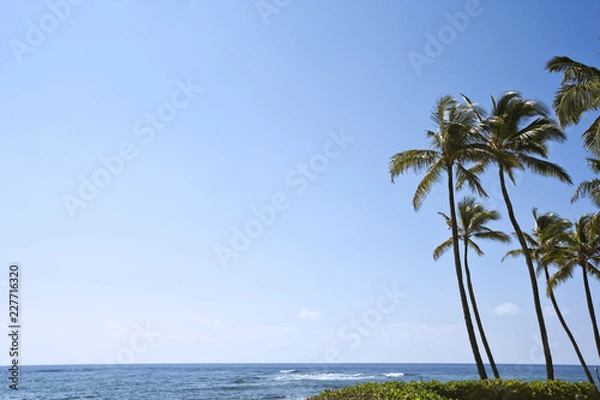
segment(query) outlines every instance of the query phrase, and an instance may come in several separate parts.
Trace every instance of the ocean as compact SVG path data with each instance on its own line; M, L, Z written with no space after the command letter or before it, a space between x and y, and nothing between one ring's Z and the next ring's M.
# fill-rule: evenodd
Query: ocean
M317 394L326 389L334 389L369 381L383 382L387 381L436 380L444 381L453 380L478 379L475 366L468 364L161 364L135 365L71 365L49 366L25 366L20 369L19 391L8 389L8 380L3 378L5 388L0 391L2 398L15 399L71 400L80 399L108 399L115 400L136 399L161 400L178 399L201 400L216 399L257 400L277 399L300 400ZM545 370L544 365L499 365L500 374L506 379L515 378L526 380L544 380ZM570 381L585 381L581 366L555 366L556 379ZM8 377L7 366L4 373Z

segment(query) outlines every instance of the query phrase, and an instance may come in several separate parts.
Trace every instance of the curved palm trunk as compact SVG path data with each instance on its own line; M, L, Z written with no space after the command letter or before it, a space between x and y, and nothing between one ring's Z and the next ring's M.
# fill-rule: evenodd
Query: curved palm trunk
M549 296L554 309L557 316L575 351L580 363L584 370L586 376L589 382L595 385L596 384L587 365L577 344L575 339L566 322L559 308L555 297L553 292L550 292ZM550 275L546 266L543 266L544 271L547 284L550 279Z
M500 376L495 363L481 320L476 301L469 268L468 263L468 258L467 254L468 250L468 244L467 240L464 240L464 266L467 282L467 286L471 303L472 304L473 312L480 336L487 356L492 370L495 378L500 378Z
M514 214L514 210L506 187L503 167L499 164L499 176L501 189L509 217L518 239L524 256L529 274L533 294L535 310L539 326L543 350L546 363L547 380L554 380L554 375L552 357L548 339L546 327L542 311L537 281L533 264L529 250L524 236Z
M468 305L466 293L464 285L459 250L459 243L456 212L454 196L453 173L453 169L451 165L447 167L448 177L448 182L449 202L451 218L451 227L453 243L453 248L456 273L460 295L461 303L469 340L472 350L480 379L487 379L487 374L479 351Z
M589 286L589 283L586 269L582 265L583 273L583 278L586 297L587 302L588 306L588 310L592 324L594 335L596 345L599 356L600 356L600 337L597 324L593 302Z

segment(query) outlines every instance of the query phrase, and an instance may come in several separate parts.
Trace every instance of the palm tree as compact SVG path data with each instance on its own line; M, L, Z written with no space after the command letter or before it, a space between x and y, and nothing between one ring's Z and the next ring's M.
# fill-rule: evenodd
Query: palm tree
M563 72L563 78L560 86L555 95L553 106L562 126L577 125L585 112L600 109L600 70L575 61L567 57L558 56L553 58L547 63L546 68L549 72ZM598 116L592 124L582 134L584 148L596 155L600 155L600 116ZM589 197L596 206L600 207L600 179L596 178L580 183L572 199L574 201L581 197ZM596 174L600 174L600 160L596 158L587 158L588 164ZM600 220L600 214L595 214L594 219Z
M567 57L558 56L553 58L547 63L546 68L549 72L563 72L563 79L554 99L553 106L562 126L574 125L579 123L581 117L585 112L600 109L600 70L575 61ZM599 154L600 148L600 115L582 135L584 147L593 153Z
M475 319L481 339L483 344L495 378L500 378L482 323L477 305L468 264L468 249L471 248L480 256L484 254L480 248L473 240L473 238L488 239L506 243L510 241L510 237L502 232L493 230L484 225L491 221L495 221L500 218L498 212L494 210L487 210L481 205L476 203L474 197L467 197L458 202L458 225L459 236L463 243L463 259L469 295ZM449 238L435 249L433 255L436 261L446 250L452 246L452 238ZM451 219L446 214L439 212L445 219L449 227L451 227Z
M530 279L534 302L546 364L547 379L555 379L548 337L540 300L534 265L528 250L526 239L517 221L505 180L507 176L515 184L514 171L528 169L539 175L556 178L563 182L572 183L569 175L559 166L547 161L547 142L552 141L561 142L566 139L564 134L556 122L549 117L549 111L542 102L525 99L517 92L512 91L502 94L498 101L492 96L492 111L490 116L484 119L481 113L467 97L463 96L468 105L470 105L480 121L480 131L484 141L482 145L488 150L498 168L499 183L509 218L524 255ZM471 169L471 173L480 173L490 162L484 160Z
M424 199L434 185L443 179L444 171L447 178L448 198L450 213L452 237L456 275L464 318L469 340L477 368L481 379L486 379L487 375L478 347L471 318L464 285L459 250L459 242L454 194L454 186L455 172L458 179L466 182L482 195L486 195L477 177L462 165L478 159L480 151L472 146L473 134L472 128L476 121L473 113L466 107L460 104L451 96L444 96L438 100L431 114L431 118L438 127L437 131L427 131L427 137L430 142L430 149L422 150L408 150L395 154L390 160L390 172L392 183L396 177L410 169L420 172L425 170L425 174L421 181L418 185L413 198L413 206L415 210L419 209Z
M582 197L589 197L592 202L595 206L600 208L600 179L596 178L590 180L584 181L580 183L572 199L572 202L577 200ZM596 174L600 174L600 159L592 158L587 158L588 165Z
M582 267L584 287L589 314L592 325L597 350L600 357L600 336L596 319L594 307L589 285L588 274L600 280L600 270L598 270L597 265L600 260L600 236L597 227L591 226L592 220L592 216L588 214L581 216L575 223L574 231L567 237L567 241L565 249L561 253L560 268L556 273L552 275L549 281L549 290L554 288L559 284L571 278L576 267Z
M572 345L587 378L595 386L595 382L587 365L578 345L561 312L552 288L549 284L550 278L548 267L551 264L560 262L567 242L569 233L568 231L572 226L571 222L552 213L547 213L539 216L535 207L532 211L535 223L533 232L533 236L526 235L530 250L531 257L535 260L538 266L537 271L538 274L543 271L547 285L547 295L550 299L556 314ZM522 250L518 249L507 253L507 256L511 256L522 255Z

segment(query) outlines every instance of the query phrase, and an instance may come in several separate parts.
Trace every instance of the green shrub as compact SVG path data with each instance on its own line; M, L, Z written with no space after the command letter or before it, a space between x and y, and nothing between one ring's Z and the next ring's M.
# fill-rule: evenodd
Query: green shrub
M537 381L527 382L516 380L505 380L492 379L480 381L461 381L441 382L437 381L419 382L395 382L359 384L355 386L333 391L327 390L318 395L307 400L600 400L600 395L592 384L585 382L574 383L557 380L541 382Z
M392 382L388 383L380 384L373 383L359 384L353 387L349 387L334 391L327 390L318 395L307 400L388 400L451 400L432 391L415 385L397 382Z

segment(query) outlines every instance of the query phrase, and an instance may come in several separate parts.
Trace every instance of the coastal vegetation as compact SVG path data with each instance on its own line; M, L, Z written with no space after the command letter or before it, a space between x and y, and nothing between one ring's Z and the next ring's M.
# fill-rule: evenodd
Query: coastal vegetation
M439 381L419 382L396 382L360 384L335 391L325 391L307 400L574 400L596 400L600 398L595 386L590 383L584 382L573 383L557 380L541 382L540 381L524 382L517 380L508 380L491 379L482 381L453 381L444 383Z
M545 67L549 73L563 73L563 79L556 92L552 107L557 119L552 116L552 110L541 101L528 98L513 90L491 97L490 112L463 94L458 98L447 94L438 98L430 114L436 130L426 130L427 148L402 150L391 157L389 168L390 179L395 184L401 175L409 171L422 174L413 196L412 207L418 211L427 196L438 183L445 182L448 211L440 212L452 234L432 252L436 260L447 250L452 250L455 274L466 331L477 370L482 381L488 379L480 347L481 343L495 378L500 378L493 356L493 343L489 343L478 308L469 266L468 249L481 256L483 252L474 239L490 239L507 244L513 236L519 248L508 252L507 256L520 258L525 262L546 368L546 379L555 380L551 348L541 303L541 296L547 295L591 385L594 381L575 337L569 327L555 295L556 288L577 273L582 275L582 288L589 317L590 330L600 357L600 335L590 286L600 277L600 177L580 182L574 190L571 202L584 198L590 199L593 209L573 222L564 219L554 212L539 213L534 207L531 235L524 228L528 223L517 219L513 197L520 193L509 193L509 183L516 185L516 172L527 172L572 185L572 178L562 166L550 160L549 144L564 142L567 138L563 128L578 125L584 113L600 111L600 70L562 56L552 58ZM487 226L500 218L500 210L486 209L477 200L489 197L480 180L489 170L497 175L505 210L513 232L501 232ZM594 173L600 173L600 115L581 134L583 147L590 154L586 162ZM456 198L463 190L471 193L457 202Z

